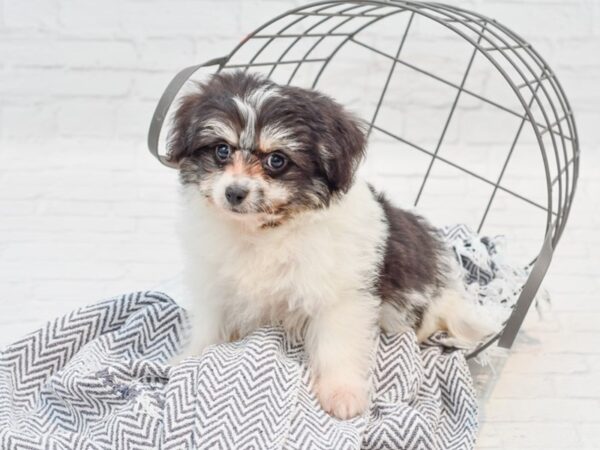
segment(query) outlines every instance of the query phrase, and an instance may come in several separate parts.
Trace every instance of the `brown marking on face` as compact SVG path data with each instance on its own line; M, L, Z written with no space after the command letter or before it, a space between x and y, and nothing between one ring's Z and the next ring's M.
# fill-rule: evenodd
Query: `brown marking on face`
M269 211L271 214L280 216L282 219L288 214L289 200L287 199L276 201L272 200L269 206Z
M272 152L276 150L276 148L272 148L261 146L260 146L255 149L256 154L257 153L263 155L265 155Z
M232 175L245 175L245 167L243 155L239 152L234 152L231 162L227 165L225 169L225 173L228 173Z
M257 160L245 166L246 172L248 176L255 177L262 179L266 179L266 175L262 165L259 160Z
M267 135L266 139L263 134L261 134L256 151L262 154L267 154L281 148L281 143L269 138Z
M233 175L252 177L263 179L267 178L263 167L260 160L252 155L248 156L237 150L233 155L232 160L225 168L224 172Z
M257 150L262 153L267 154L278 150L287 149L292 150L298 147L300 145L290 137L290 132L280 125L265 126L260 132L258 142L258 146Z
M213 140L226 142L235 147L239 146L239 136L240 132L239 127L236 127L231 120L210 118L201 123L201 130L198 135L208 140Z
M261 228L266 229L275 228L281 225L286 222L290 219L296 214L304 210L300 207L295 207L291 205L289 201L284 201L280 202L271 204L268 212L275 217L269 220L262 224Z

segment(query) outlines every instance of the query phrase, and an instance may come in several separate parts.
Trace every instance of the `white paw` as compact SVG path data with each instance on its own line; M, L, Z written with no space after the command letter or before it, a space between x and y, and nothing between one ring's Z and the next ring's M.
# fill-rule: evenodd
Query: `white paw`
M181 354L176 354L171 357L167 362L168 365L175 366L179 365L184 360L190 356L183 353L179 353Z
M340 419L349 419L360 415L367 409L368 403L368 387L366 383L352 384L348 383L342 378L337 379L321 380L317 382L316 389L317 397L322 407L327 413Z
M185 360L192 357L200 357L203 353L203 351L197 351L199 352L192 351L192 349L188 347L183 349L178 353L174 355L169 359L167 363L172 366L176 366Z

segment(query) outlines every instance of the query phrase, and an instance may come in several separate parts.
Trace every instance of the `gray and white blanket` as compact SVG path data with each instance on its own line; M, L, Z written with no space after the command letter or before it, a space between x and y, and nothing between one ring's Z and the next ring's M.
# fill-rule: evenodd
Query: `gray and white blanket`
M364 416L348 421L340 421L327 415L320 407L310 388L310 379L302 346L289 340L279 328L262 328L240 341L211 347L203 357L189 360L174 368L165 363L179 346L187 321L186 312L166 295L154 291L126 295L80 309L50 323L0 352L0 449L7 449L255 449L316 449L331 450L354 449L473 449L477 428L477 405L470 376L463 353L431 344L420 348L413 333L380 337L372 376L373 394L370 409Z

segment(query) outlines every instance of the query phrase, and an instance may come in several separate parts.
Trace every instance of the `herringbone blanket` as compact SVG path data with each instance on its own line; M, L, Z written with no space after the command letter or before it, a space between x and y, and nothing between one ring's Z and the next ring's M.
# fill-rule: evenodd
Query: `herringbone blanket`
M477 423L477 408L470 377L464 358L460 352L445 352L435 346L419 349L413 333L380 337L373 376L374 392L371 408L365 416L348 421L335 420L321 410L312 392L302 347L289 342L279 328L261 329L239 342L212 347L201 359L190 360L174 368L165 363L177 347L186 319L185 311L165 295L153 291L127 295L83 308L57 320L12 345L0 354L0 449L256 449L378 449L472 449Z
M80 309L52 322L0 352L0 450L19 449L215 449L234 450L307 449L311 450L382 449L473 449L477 425L477 406L463 353L434 345L418 348L413 332L392 336L380 335L373 373L373 395L371 407L363 417L343 422L324 414L312 393L302 345L290 342L279 328L262 329L238 342L211 347L202 358L189 360L174 368L165 363L178 347L187 324L186 312L163 293L149 292L127 295ZM489 307L493 314L505 317L509 312L527 271L507 265L498 253L502 239L480 237L461 225L440 230L464 268L464 280L476 303Z

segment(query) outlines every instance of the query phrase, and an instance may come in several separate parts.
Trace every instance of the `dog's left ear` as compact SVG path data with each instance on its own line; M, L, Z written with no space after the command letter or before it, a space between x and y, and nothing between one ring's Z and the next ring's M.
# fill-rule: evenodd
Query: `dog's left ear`
M321 151L325 160L325 170L330 190L334 193L339 192L346 193L352 185L357 168L365 155L366 147L366 136L364 123L337 104L334 112L328 117L327 124L328 131L322 142L323 147Z

